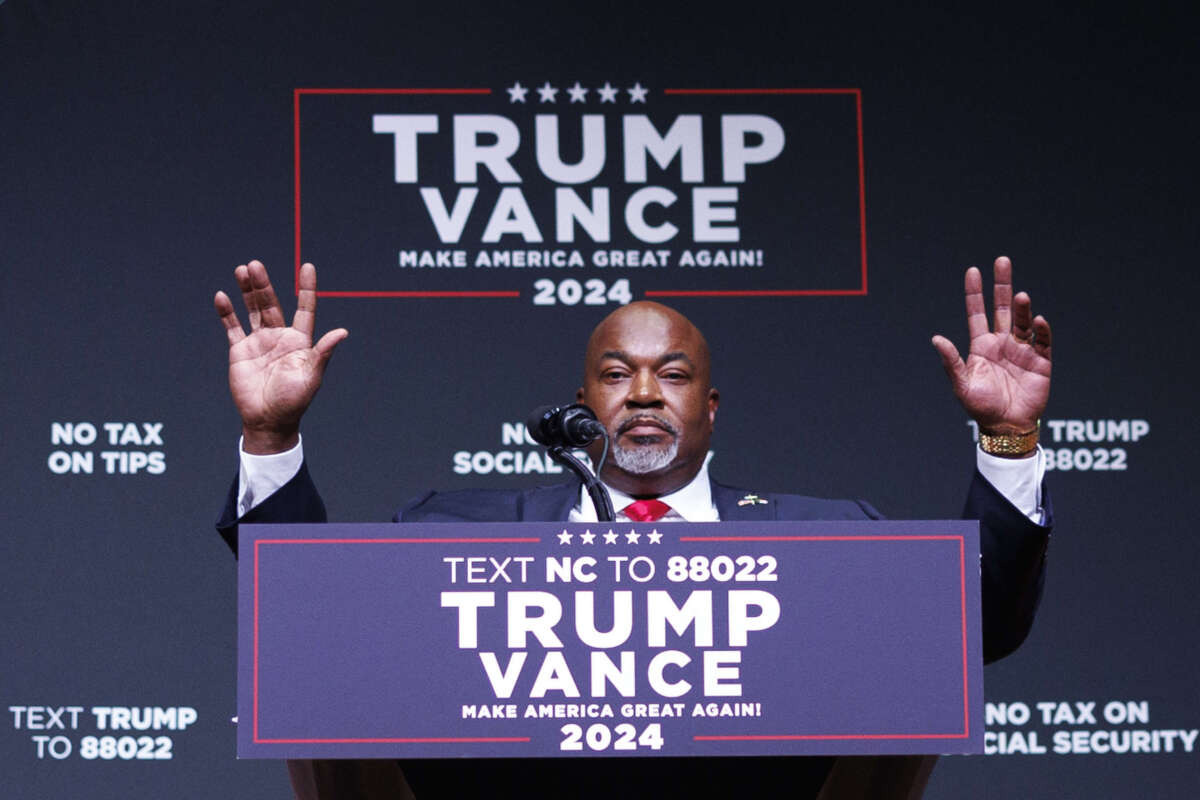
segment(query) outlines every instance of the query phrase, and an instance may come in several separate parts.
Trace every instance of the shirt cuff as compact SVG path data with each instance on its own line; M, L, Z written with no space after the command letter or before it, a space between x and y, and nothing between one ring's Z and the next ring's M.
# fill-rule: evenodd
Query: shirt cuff
M261 455L247 453L243 448L243 441L239 439L240 464L237 513L239 518L267 499L297 474L303 462L302 437L295 447L280 453Z
M1042 506L1041 489L1045 468L1045 455L1039 444L1034 456L1026 458L1005 458L991 455L976 447L977 467L982 476L1015 507L1037 524L1042 524L1044 519Z

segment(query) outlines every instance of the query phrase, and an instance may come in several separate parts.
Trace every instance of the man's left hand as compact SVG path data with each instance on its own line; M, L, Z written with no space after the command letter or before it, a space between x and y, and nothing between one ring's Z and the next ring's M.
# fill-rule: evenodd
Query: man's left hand
M980 271L974 267L968 268L965 278L965 295L970 347L965 364L953 343L941 335L934 336L932 342L939 354L955 394L967 412L985 432L1000 434L1025 433L1035 428L1048 401L1051 371L1051 328L1043 316L1032 317L1030 296L1023 292L1013 295L1011 261L1005 256L994 261L994 317L990 330L985 308Z

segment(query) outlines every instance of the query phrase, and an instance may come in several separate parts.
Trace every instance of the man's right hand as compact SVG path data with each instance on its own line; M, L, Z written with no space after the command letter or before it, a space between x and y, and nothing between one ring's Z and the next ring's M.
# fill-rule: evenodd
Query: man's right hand
M348 336L348 330L340 328L328 332L313 346L312 342L316 304L316 272L313 264L303 264L298 277L298 304L292 325L288 326L264 265L256 260L235 268L235 274L249 318L250 334L246 334L228 296L218 291L213 303L225 328L229 343L229 379L232 396L243 421L243 448L247 453L262 454L281 452L297 445L300 420L320 386L325 368L336 345Z

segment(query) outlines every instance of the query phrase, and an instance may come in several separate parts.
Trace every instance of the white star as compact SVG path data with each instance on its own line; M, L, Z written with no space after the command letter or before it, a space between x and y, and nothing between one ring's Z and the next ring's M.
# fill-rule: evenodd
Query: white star
M566 529L563 529L561 533L557 535L560 544L565 545L570 543L572 536Z
M662 535L654 528L647 536L649 543L657 544L661 543Z
M591 533L590 530L585 530L585 532L580 535L581 543L590 545L594 543L595 538L595 534Z
M628 544L638 544L640 536L635 530L631 529L629 533L626 534L626 539Z
M574 85L566 89L569 94L571 103L580 102L586 102L586 95L589 90L586 88L582 87L578 80Z
M634 86L628 89L630 96L630 102L635 103L639 102L644 103L646 102L645 98L648 90L641 86L640 82L635 82Z
M526 87L522 87L518 80L513 86L506 89L506 90L510 95L510 103L521 102L519 103L524 103L528 89Z
M615 532L610 529L608 532L603 535L606 544L615 544L619 537Z
M542 87L538 87L536 91L538 92L540 102L548 102L552 103L556 102L556 96L558 89L554 87L553 88L547 80Z
M606 81L605 85L597 89L600 95L600 103L609 102L615 103L618 89Z

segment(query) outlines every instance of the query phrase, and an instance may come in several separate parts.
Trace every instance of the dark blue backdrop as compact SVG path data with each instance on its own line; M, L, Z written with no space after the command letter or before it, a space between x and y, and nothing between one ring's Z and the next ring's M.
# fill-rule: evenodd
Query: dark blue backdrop
M0 4L0 294L4 483L9 489L0 554L6 609L0 660L5 707L81 707L77 715L15 710L0 744L13 797L287 797L281 764L234 761L235 565L210 525L236 464L237 420L225 388L225 343L210 306L215 289L231 290L233 265L261 257L286 290L295 255L293 90L303 87L487 87L498 115L511 85L559 87L557 112L573 115L564 90L576 81L592 90L586 113L601 113L596 87L620 87L620 113L633 113L628 87L649 87L647 113L662 126L670 102L709 116L738 111L720 97L667 100L663 88L827 87L861 90L869 291L864 295L692 298L672 301L709 334L723 400L711 466L716 476L765 489L868 498L892 518L955 517L971 464L971 431L948 391L928 336L942 331L962 343L961 269L1005 253L1055 330L1055 384L1043 443L1056 452L1051 480L1059 516L1042 614L1024 648L986 671L994 731L1052 752L941 760L927 796L1080 797L1187 796L1200 776L1196 752L1095 754L1053 752L1056 732L1196 730L1200 722L1194 674L1198 601L1191 594L1200 551L1192 532L1192 407L1195 220L1194 10L918 12L891 6L842 10L740 6L718 12L609 3L586 7L364 3L106 4L7 1ZM502 451L533 452L503 436L532 406L573 395L583 340L605 307L532 304L532 279L521 279L520 298L323 298L317 325L351 329L304 427L311 468L337 521L376 521L422 489L539 483L546 475L478 474ZM171 760L105 757L95 707L194 708L195 723L125 733L170 737ZM738 218L750 237L773 213L823 202L811 185L752 194L783 173L751 165ZM787 227L765 237L763 273L739 273L747 288L770 288L783 255L813 269L812 253L789 251ZM303 256L334 272L353 265L363 241L306 242ZM386 138L366 132L342 154L365 170L382 151L380 192L392 191ZM428 219L364 229L364 241L429 235ZM1095 702L1096 723L1065 716L1054 703ZM525 105L519 122L525 131L540 107ZM529 179L530 197L552 185Z

